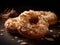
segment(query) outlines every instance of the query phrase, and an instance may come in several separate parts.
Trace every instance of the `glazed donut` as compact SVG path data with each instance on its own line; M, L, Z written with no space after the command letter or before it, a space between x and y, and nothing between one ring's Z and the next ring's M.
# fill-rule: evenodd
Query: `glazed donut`
M15 18L10 18L6 21L4 25L6 30L10 33L16 33L18 28L19 28L19 18L17 17Z
M37 14L33 11L32 10L28 11L25 11L19 15L20 19L20 29L18 29L18 32L25 37L33 39L38 38L44 37L46 34L47 33L49 24L48 23L43 17L40 17L42 16Z
M57 23L57 18L56 14L50 11L39 11L40 15L42 15L42 17L46 19L48 21L49 25L53 25Z

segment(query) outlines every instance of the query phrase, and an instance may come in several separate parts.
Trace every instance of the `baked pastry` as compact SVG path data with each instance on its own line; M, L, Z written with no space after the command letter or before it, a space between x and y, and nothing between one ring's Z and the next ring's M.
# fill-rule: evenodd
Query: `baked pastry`
M40 11L41 14L39 14L43 16L42 17L46 19L48 21L49 25L53 25L57 23L57 18L56 14L50 11Z
M18 29L18 32L22 35L28 38L32 38L32 39L44 37L46 34L47 33L49 24L48 23L43 17L40 16L42 15L37 15L34 11L30 10L31 11L25 11L19 15L20 19L20 29Z
M19 18L17 17L15 18L10 18L6 21L4 25L6 30L11 33L16 33L18 28L19 28Z
M17 32L25 37L33 39L40 38L44 37L47 33L49 31L49 27L48 29L49 25L52 25L56 23L57 21L57 17L53 12L47 11L40 11L28 10L30 11L25 11L18 16L19 17L14 18L10 18L6 21L4 25L5 25L6 30L11 33L16 33Z

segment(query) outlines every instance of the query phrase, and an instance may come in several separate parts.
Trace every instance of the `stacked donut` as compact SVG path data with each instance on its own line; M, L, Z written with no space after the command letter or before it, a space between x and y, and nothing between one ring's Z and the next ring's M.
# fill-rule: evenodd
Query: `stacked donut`
M49 25L52 25L56 23L57 21L57 17L55 13L48 11L40 11L28 10L30 11L25 11L19 15L19 16L15 18L11 18L6 21L4 25L5 25L6 30L11 33L17 32L25 37L33 39L40 38L45 36L49 30L48 26L49 28Z

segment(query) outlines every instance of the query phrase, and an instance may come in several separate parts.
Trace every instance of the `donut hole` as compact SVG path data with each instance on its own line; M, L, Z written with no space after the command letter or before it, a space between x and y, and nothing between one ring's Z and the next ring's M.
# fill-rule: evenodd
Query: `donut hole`
M29 21L31 25L36 24L37 24L39 20L37 16L33 16L35 17L31 17L31 19L29 19Z

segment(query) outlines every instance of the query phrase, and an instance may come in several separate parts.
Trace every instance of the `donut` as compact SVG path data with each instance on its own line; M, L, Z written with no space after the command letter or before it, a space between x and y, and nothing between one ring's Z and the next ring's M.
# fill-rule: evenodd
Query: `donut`
M4 25L6 30L8 31L6 32L13 33L17 33L17 29L19 28L19 18L17 17L15 18L10 18L6 21Z
M19 15L20 19L20 29L18 29L19 34L23 35L25 37L33 39L40 38L45 36L49 29L48 30L49 25L47 21L48 20L46 20L42 17L40 17L42 16L37 14L33 11L31 10L29 11L25 11Z
M46 19L49 24L49 25L53 25L57 23L57 16L54 12L48 11L39 11L29 10L31 11L35 11L33 12L37 15L41 15L44 19Z
M53 25L57 23L57 18L56 14L50 11L40 11L40 12L42 16L43 17L48 21L49 25Z
M57 17L55 13L48 11L40 11L28 10L30 11L25 11L21 13L18 17L13 18L9 18L5 23L4 25L7 31L11 33L16 33L17 32L25 37L32 39L40 38L45 37L45 36L49 30L48 26L49 27L51 25L52 25L56 24L57 20Z

